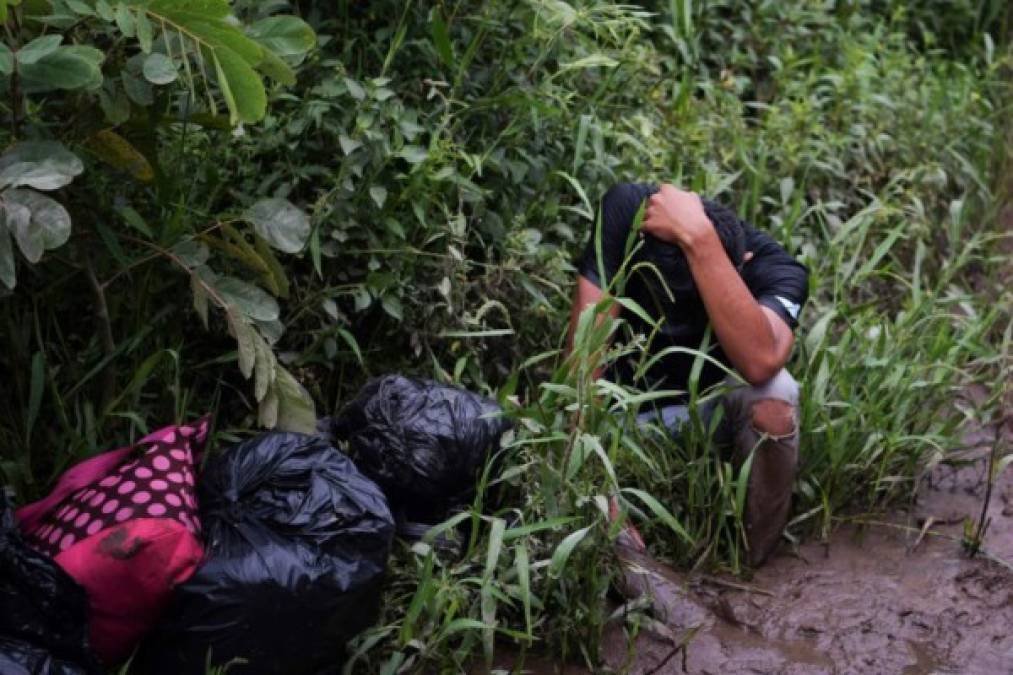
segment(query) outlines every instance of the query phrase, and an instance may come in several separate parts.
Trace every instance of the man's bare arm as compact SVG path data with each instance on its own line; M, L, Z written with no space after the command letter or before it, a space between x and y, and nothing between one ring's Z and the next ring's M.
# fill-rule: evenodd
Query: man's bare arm
M772 378L786 363L794 343L794 336L788 325L774 312L757 302L730 261L712 224L706 215L698 195L678 189L671 185L663 185L660 191L652 197L645 213L643 229L661 239L680 246L686 255L693 276L720 345L734 367L750 384L761 384Z
M567 336L565 356L569 356L573 350L573 342L581 312L588 306L596 304L601 300L603 294L600 288L581 274L578 279L570 314L569 328ZM609 308L609 312L613 317L618 316L620 306L616 303ZM594 373L594 379L598 379L601 375L602 368L598 368Z
M690 248L684 248L694 277L719 343L733 365L750 384L759 385L773 378L789 359L795 336L784 321L772 310L759 304L754 298L727 256L716 234L712 240L705 240Z

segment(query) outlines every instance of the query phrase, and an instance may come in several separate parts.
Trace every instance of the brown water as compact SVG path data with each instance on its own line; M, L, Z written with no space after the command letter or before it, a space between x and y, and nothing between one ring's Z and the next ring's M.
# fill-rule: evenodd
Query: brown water
M602 644L603 672L724 674L729 673L813 674L890 673L912 675L940 673L981 674L1013 674L1013 569L982 557L969 559L960 545L964 516L978 520L984 492L986 449L982 446L966 452L967 465L938 467L924 484L914 509L872 522L846 524L837 529L827 543L806 543L797 552L780 551L747 582L733 578L687 578L649 559L639 561L649 571L656 602L669 609L665 626L642 628L632 646L627 637L628 625L621 616L607 628ZM994 489L984 545L992 557L1013 562L1013 469L1006 471ZM516 656L499 650L499 672L578 674L588 670L527 657L522 670L515 667ZM697 629L682 651L678 644L695 625ZM994 434L985 430L973 442L985 444ZM932 519L924 536L918 536L927 519Z

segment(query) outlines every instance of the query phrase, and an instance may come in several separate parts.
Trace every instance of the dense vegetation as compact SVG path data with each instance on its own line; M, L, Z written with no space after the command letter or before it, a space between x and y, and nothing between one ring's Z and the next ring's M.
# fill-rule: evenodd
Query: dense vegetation
M835 518L912 497L923 471L959 447L959 425L991 420L1010 376L1011 294L999 281L1004 235L996 217L1010 157L1010 14L1003 0L907 3L900 0L644 2L622 6L593 0L497 2L134 0L0 0L8 50L0 48L4 115L0 236L0 473L23 501L39 496L67 465L168 422L215 412L218 446L263 425L303 430L345 400L370 375L398 370L453 382L497 396L519 421L473 505L444 528L467 527L456 551L423 543L397 551L380 626L353 646L351 669L387 673L460 665L502 640L593 663L612 569L605 496L618 491L657 555L684 566L722 566L739 572L744 477L707 450L702 427L677 446L619 430L645 397L591 380L593 367L649 341L585 313L570 364L560 359L576 254L592 228L597 197L618 179L675 181L734 206L742 217L768 230L811 268L811 298L791 369L804 385L802 466L792 535L827 534ZM990 393L979 407L957 406L958 392L977 381ZM610 350L600 348L611 333L622 336Z

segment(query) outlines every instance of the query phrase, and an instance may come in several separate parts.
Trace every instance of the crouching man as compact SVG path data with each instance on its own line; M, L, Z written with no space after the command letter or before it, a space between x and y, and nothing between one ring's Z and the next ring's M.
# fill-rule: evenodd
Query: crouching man
M646 199L641 231L642 243L627 269L645 262L627 276L624 293L662 323L650 347L653 356L673 346L700 350L709 326L712 337L709 355L737 372L747 384L728 378L731 390L719 400L698 410L705 423L719 405L724 413L714 441L732 447L734 463L739 464L755 449L749 480L744 521L749 565L761 565L778 542L789 514L793 481L798 461L799 386L784 368L791 352L800 309L807 298L808 271L768 235L749 226L728 209L672 185L620 184L608 191L601 202L600 232L593 234L578 264L579 275L570 320L571 340L581 310L597 302L625 261L627 242L637 212ZM686 391L695 356L691 353L668 352L639 381L632 381L638 360L635 354L609 368L606 378L642 389ZM640 416L662 422L674 435L689 418L686 395L671 395ZM699 392L726 379L726 373L718 366L707 361L700 375ZM635 332L650 334L650 328L637 314L613 305ZM642 547L635 529L623 534ZM598 236L602 247L600 262L595 245Z

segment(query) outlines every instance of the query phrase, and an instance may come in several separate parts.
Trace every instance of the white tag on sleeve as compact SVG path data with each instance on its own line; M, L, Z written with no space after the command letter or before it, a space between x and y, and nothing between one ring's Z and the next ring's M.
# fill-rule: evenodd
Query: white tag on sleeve
M800 305L780 296L775 296L777 299L783 306L788 313L793 319L797 320L800 309Z

